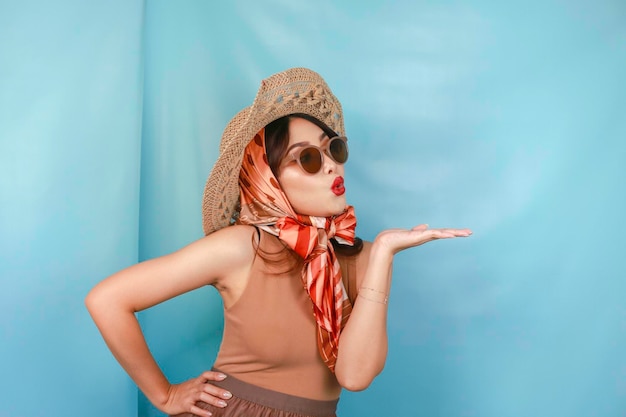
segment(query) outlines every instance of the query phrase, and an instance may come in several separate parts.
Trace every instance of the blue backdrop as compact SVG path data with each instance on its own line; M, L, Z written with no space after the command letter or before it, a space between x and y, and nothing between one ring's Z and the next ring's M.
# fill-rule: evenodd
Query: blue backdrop
M349 202L357 207L359 236L372 240L381 229L419 224L473 228L471 239L432 243L397 256L389 315L390 355L384 372L365 393L345 393L340 403L340 416L377 415L445 417L622 416L626 413L626 246L623 241L626 231L626 6L622 0L425 2L421 1L286 2L277 0L217 2L196 0L0 1L0 391L0 417L160 416L141 396L108 351L83 306L83 297L96 282L127 265L175 250L201 236L200 203L204 182L215 158L223 126L241 108L251 102L261 79L291 66L307 66L322 74L343 104L351 151L346 177ZM205 288L177 298L139 315L152 350L168 376L176 382L210 367L221 336L221 304L214 290Z

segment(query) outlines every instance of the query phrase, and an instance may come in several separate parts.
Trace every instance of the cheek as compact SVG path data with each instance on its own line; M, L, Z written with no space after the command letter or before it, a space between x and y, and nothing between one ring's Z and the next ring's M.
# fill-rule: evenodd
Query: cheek
M281 174L278 179L282 189L294 210L299 214L307 214L318 205L319 197L315 195L315 185L311 176L306 176L299 173L295 173L291 170L287 170Z
M303 208L302 206L309 202L308 197L312 194L306 190L308 190L307 181L300 178L294 178L287 175L278 180L284 192L295 211Z

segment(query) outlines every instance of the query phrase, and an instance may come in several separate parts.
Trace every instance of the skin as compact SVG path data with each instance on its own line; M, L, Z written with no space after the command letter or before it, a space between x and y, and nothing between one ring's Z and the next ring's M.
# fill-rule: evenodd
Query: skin
M333 193L331 187L336 178L344 176L344 166L336 163L325 153L321 171L314 175L308 174L303 171L295 160L287 157L308 144L320 147L327 144L329 140L328 136L316 125L304 119L298 118L292 118L289 123L289 140L286 161L291 161L282 164L277 178L284 192L296 213L304 213L314 216L326 217L342 213L347 205L345 194L338 196Z
M159 368L149 350L136 317L135 313L194 289L213 284L220 293L226 308L234 304L246 288L255 253L252 242L257 236L252 226L236 225L219 230L171 254L134 265L107 278L92 289L86 299L86 305L112 353L146 396L158 409L167 414L190 412L198 416L211 416L210 412L198 408L194 403L201 401L223 408L232 394L210 383L225 378L220 373L207 371L190 380L177 384L171 384ZM392 262L396 253L434 240L470 236L470 229L429 229L427 225L420 225L410 229L391 229L381 232L373 242L364 242L364 249L356 258L357 286L360 290L350 318L341 335L335 374L340 385L346 389L356 391L365 389L383 369L387 353L387 304L382 302L390 290ZM346 205L345 195L337 196L330 190L335 177L344 175L344 168L325 155L322 170L314 175L306 173L294 162L281 165L278 179L293 208L298 213L323 217L341 213ZM289 127L289 148L301 144L323 145L328 139L320 128L304 119L292 118ZM293 271L294 278L301 272Z

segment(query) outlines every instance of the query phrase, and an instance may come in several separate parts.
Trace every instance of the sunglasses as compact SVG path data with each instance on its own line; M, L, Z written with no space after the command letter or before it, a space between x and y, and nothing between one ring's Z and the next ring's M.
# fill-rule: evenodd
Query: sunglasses
M299 166L306 172L310 174L316 174L322 169L323 161L323 157L322 153L326 153L333 161L340 165L345 163L348 158L348 149L346 137L337 136L332 138L322 147L310 145L299 148L295 153L288 156L284 163L288 163L296 159Z

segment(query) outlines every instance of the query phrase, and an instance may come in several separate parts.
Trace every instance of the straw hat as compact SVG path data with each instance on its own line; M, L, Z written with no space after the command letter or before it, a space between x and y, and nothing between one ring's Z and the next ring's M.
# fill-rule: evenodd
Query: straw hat
M220 154L209 176L205 186L202 209L203 219L203 228L206 235L232 224L238 213L239 191L238 181L244 149L257 133L268 124L284 116L296 113L303 113L317 118L338 134L345 135L341 105L321 76L314 71L304 68L293 68L273 75L262 81L259 89L252 105L239 112L227 125L223 133L220 145Z

